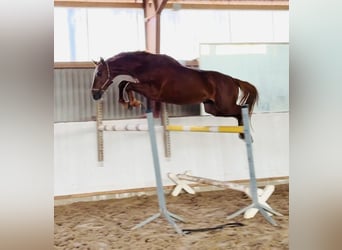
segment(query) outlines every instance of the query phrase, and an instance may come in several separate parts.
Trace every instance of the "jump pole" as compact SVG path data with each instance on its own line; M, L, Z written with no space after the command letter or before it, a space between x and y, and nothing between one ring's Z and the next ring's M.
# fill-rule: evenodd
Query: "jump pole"
M180 174L168 173L169 178L176 184L176 186L171 194L176 197L183 189L187 192L191 194L196 194L193 188L189 186L188 181L192 182L209 185L217 186L221 188L234 190L242 192L249 196L251 199L250 189L248 186L240 184L227 181L223 181L206 178L203 177L193 176L188 172L183 173L185 174ZM263 189L259 188L257 189L258 197L259 202L263 204L269 208L270 206L266 202L271 195L274 191L274 185L268 185ZM258 211L258 209L252 208L247 210L244 214L244 218L248 219L254 217Z
M219 132L220 133L244 133L244 129L243 126L196 126L178 125L169 125L166 127L168 131L185 132L211 132L215 133Z
M249 188L243 185L226 181L220 181L202 177L192 176L186 173L184 174L175 174L169 173L168 175L170 179L174 181L177 185L181 184L183 189L186 185L182 180L199 183L202 184L217 186L222 188L235 190L246 193L249 197L250 195ZM181 190L172 192L173 197L178 195L178 194ZM195 193L192 189L191 193ZM187 189L190 190L190 187Z

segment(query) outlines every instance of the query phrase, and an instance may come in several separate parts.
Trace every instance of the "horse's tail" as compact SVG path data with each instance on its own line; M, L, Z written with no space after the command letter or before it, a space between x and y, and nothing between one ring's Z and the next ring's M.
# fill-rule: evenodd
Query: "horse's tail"
M239 105L243 105L248 104L249 110L249 115L251 115L253 111L255 104L258 102L259 96L258 92L255 86L247 82L236 79L235 79L240 88L240 89L242 92L242 96L240 100Z

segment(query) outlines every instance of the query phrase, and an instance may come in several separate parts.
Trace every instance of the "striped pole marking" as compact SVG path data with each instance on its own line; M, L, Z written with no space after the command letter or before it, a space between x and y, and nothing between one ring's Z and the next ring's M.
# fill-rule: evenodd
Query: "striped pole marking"
M182 125L167 125L166 127L167 131L182 132L206 132L227 133L244 133L244 131L243 126L196 126L190 125L192 126ZM99 131L148 131L147 125L145 124L136 124L118 125L112 124L114 125L99 125L98 128ZM156 129L160 129L162 127L160 126L156 126Z
M175 131L194 132L210 132L229 133L244 133L244 127L242 126L196 126L176 125L168 125L167 128L168 131Z

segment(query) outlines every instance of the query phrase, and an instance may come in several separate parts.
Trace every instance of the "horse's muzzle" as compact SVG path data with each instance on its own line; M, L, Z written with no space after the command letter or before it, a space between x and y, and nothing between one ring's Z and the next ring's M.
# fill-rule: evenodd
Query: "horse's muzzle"
M102 91L92 91L92 95L94 100L98 100L101 99L102 95Z

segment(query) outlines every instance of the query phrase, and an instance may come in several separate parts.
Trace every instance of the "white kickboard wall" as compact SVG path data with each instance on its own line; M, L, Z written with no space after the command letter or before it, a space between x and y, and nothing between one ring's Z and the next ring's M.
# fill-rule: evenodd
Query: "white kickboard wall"
M96 122L54 123L54 169L55 187L54 192L55 196L64 195L149 187L155 187L155 180L153 162L148 132L115 132L109 131L104 133L104 160L102 164L97 161L97 149ZM163 185L169 185L173 184L167 176L167 172L180 173L191 171L192 175L221 180L237 180L249 178L247 157L245 143L235 134L183 132L170 132L171 142L171 158L165 158L164 153L163 134L160 129L156 131ZM256 178L267 178L289 176L289 115L287 111L278 113L257 113L252 116L253 151L255 163ZM170 118L170 124L188 125L237 125L236 120L232 118L223 118L208 116L194 117ZM128 124L147 123L146 119L138 119L134 120L106 121L104 123ZM160 124L160 119L155 119L156 126Z

